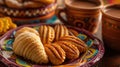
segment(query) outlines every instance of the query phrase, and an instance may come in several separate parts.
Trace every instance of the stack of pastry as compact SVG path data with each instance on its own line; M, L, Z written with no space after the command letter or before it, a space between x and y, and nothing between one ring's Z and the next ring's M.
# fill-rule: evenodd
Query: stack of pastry
M2 5L6 5L7 7L14 8L37 8L43 6L48 5L55 2L55 0L0 0L0 4Z
M13 50L15 54L19 55L31 60L32 61L33 61L40 64L43 63L48 63L49 60L53 65L57 65L61 64L67 60L74 60L78 58L79 58L79 57L82 53L86 52L87 48L86 44L81 40L78 38L74 36L71 36L69 33L69 31L65 25L62 24L58 24L53 27L48 25L41 25L38 31L38 32L34 29L26 27L23 28L17 31L15 35L15 40L13 44ZM39 31L39 35L38 33Z
M1 6L0 11L0 16L4 17L5 16L10 16L16 23L19 22L19 23L22 22L31 23L26 21L35 20L46 20L50 18L55 14L55 10L57 6L56 0L0 0L0 8Z
M13 29L17 27L17 25L12 22L11 18L7 17L2 17L4 18L0 18L0 36L6 33L8 30Z

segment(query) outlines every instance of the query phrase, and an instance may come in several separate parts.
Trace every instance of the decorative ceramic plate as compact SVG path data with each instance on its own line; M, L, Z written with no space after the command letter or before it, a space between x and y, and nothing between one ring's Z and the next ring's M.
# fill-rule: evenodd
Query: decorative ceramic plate
M80 29L73 27L65 25L69 28L67 29L72 29L78 32L79 34L76 36L81 39L86 43L88 47L88 51L78 58L78 59L70 61L66 61L66 62L58 66L59 67L63 67L68 66L73 67L71 66L75 67L78 66L85 67L89 67L96 63L98 61L103 57L104 52L104 48L102 42L97 38L93 36L93 35L86 31L82 29ZM34 64L17 56L13 53L12 46L12 45L14 41L14 35L16 31L17 30L21 28L26 26L31 27L37 30L38 30L38 28L42 25L44 24L35 24L33 25L26 25L19 27L16 29L11 30L4 35L0 38L0 52L1 52L0 56L0 60L5 64L8 66L15 67L23 66L24 67L35 67L48 66L53 67L55 66L48 64L50 65L42 65ZM55 24L51 25L51 26L55 26L53 25Z

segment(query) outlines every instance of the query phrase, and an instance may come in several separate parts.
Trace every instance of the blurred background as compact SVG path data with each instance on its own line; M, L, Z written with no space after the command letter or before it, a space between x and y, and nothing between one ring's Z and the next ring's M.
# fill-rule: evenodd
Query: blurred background
M120 0L103 0L104 4L109 4L120 3Z

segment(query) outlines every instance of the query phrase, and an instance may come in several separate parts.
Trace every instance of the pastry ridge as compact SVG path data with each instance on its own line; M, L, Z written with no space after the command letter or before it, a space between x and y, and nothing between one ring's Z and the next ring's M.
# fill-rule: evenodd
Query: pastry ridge
M86 51L87 49L87 45L84 43L85 42L80 39L74 36L65 36L61 38L60 37L59 41L66 41L71 43L76 46L81 53Z
M42 44L40 39L39 36L38 36L34 33L33 33L26 31L20 34L16 37L14 42L13 43L13 49L14 53L23 57L32 61L40 64L44 63L48 63L48 58L44 48L43 44ZM29 52L34 51L32 53L33 53L32 56L29 56L31 53ZM30 48L32 47L35 46L34 49L37 49L33 51L33 49ZM16 46L20 46L22 48L18 49L17 50L18 47ZM24 42L23 41L26 40L26 43ZM27 47L23 49L22 47ZM23 54L18 53L20 52ZM21 52L22 49L23 52ZM21 40L21 41L17 41L20 40ZM21 42L20 44L18 43ZM42 59L44 60L41 60Z
M77 47L71 43L64 41L60 41L56 42L56 45L60 45L62 49L66 52L66 58L69 59L75 59L79 57L80 53Z
M49 59L52 64L57 65L62 64L65 60L66 57L65 52L61 47L57 45L58 46L54 45L46 45L45 48L47 54Z
M48 44L52 42L53 42L54 38L55 38L55 34L54 29L50 26L46 25L42 25L41 27L40 25L39 31L40 37L43 44Z
M39 34L35 29L28 27L24 27L22 28L15 33L15 37L16 37L20 34L26 31L28 31L34 33L39 36Z
M55 41L60 40L58 39L64 36L68 36L69 34L67 27L62 24L58 24L57 25L56 24L54 28L55 32L56 35L55 36Z

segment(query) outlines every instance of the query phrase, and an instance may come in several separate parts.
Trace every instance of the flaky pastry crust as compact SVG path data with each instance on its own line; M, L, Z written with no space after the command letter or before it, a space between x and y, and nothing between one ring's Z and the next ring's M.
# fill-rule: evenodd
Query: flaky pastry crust
M46 54L45 50L42 43L41 42L40 37L39 39L39 35L38 37L35 33L33 33L26 31L20 34L16 37L14 42L13 43L13 49L14 53L25 58L37 63L41 64L44 63L48 63L48 58Z
M26 31L33 33L34 33L39 36L39 34L35 29L28 27L24 27L22 28L15 33L15 37L16 37L20 34Z

